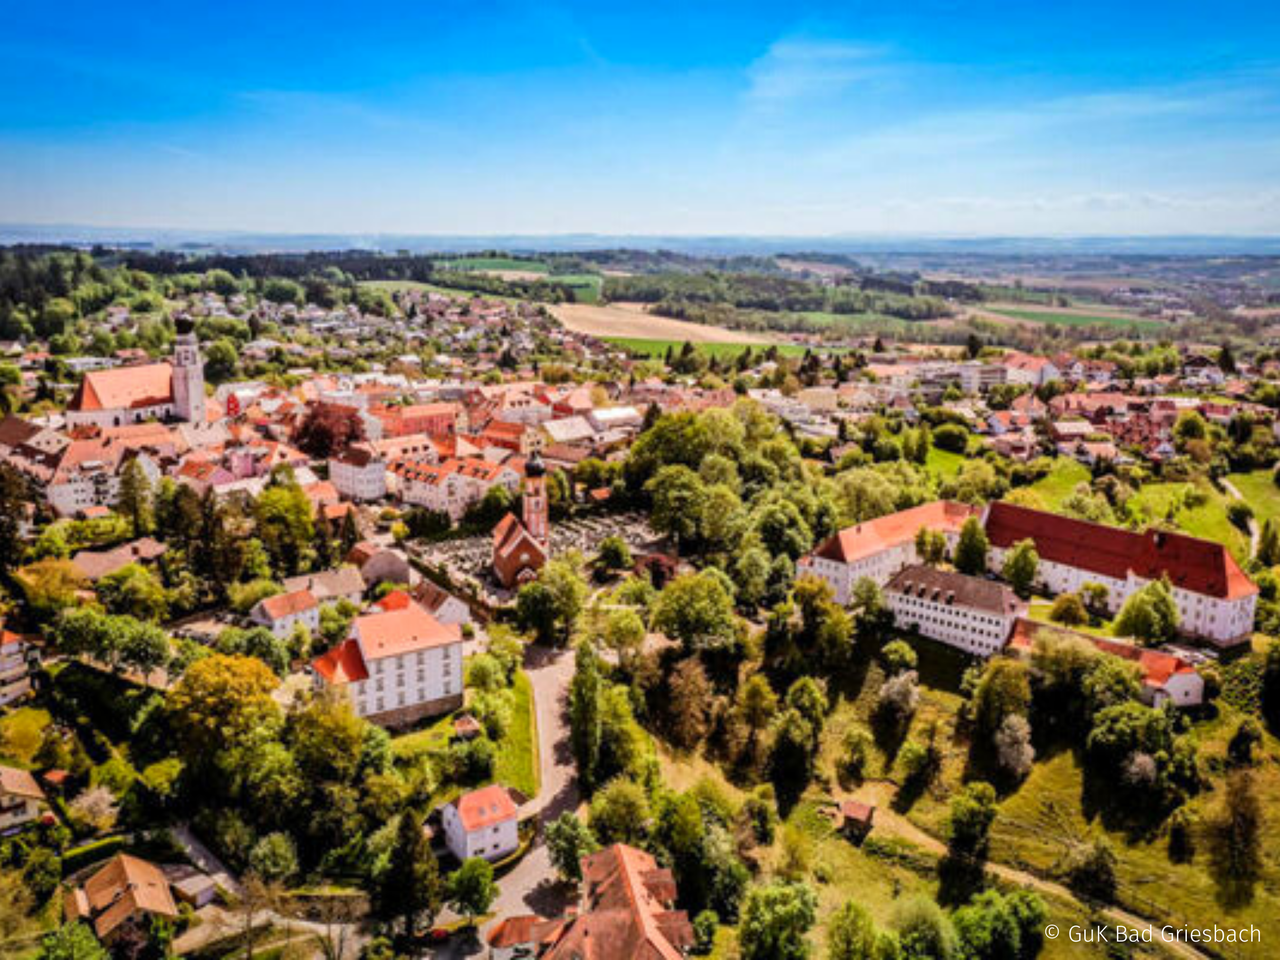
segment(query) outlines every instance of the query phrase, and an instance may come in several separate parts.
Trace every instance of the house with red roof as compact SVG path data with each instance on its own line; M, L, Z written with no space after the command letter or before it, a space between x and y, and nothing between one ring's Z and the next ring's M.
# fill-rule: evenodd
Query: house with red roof
M1047 358L1014 351L1003 357L1003 365L1006 371L1007 381L1014 384L1026 384L1036 388L1052 381L1061 379L1061 371Z
M461 861L475 856L495 862L515 851L519 845L517 806L509 791L501 785L495 784L465 794L443 808L441 818L448 849Z
M486 939L496 960L512 960L517 957L556 960L682 960L694 943L693 929L686 912L673 908L678 893L672 871L659 865L650 854L625 844L616 844L582 858L581 900L576 912L553 921L532 915L505 918L490 930Z
M979 514L976 509L965 504L951 501L936 501L845 528L822 543L810 554L799 561L797 573L815 576L825 580L832 586L836 602L846 604L850 602L854 585L861 578L868 577L882 586L903 568L921 562L915 548L915 537L921 529L939 530L945 535L949 549L954 549L965 520Z
M310 590L304 588L267 597L257 603L250 612L250 618L254 623L267 629L277 638L284 639L290 636L298 625L304 626L313 634L319 630L320 622L319 616L320 604Z
M105 427L176 418L190 422L203 423L207 416L202 362L194 333L187 331L176 337L174 361L97 370L86 373L67 408L66 414L68 426L94 425Z
M9 833L41 817L47 806L47 796L30 771L0 765L0 834Z
M1128 597L1148 583L1167 577L1180 615L1180 628L1184 633L1225 647L1248 639L1253 628L1258 589L1223 544L1162 530L1134 531L1098 524L998 501L988 505L982 518L990 544L989 569L999 571L1009 548L1026 538L1034 542L1040 559L1038 575L1043 587L1052 593L1077 592L1085 582L1101 583L1108 590L1108 608L1116 613Z
M416 602L402 593L385 598L381 606L354 620L349 638L311 662L316 689L331 689L346 696L356 714L386 727L398 727L463 706L463 641L459 626L441 623Z
M1179 656L1121 640L1105 638L1023 618L1018 621L1009 643L1009 651L1029 657L1038 641L1056 639L1088 643L1105 655L1116 656L1136 664L1141 672L1141 698L1147 703L1158 708L1168 701L1180 708L1199 706L1204 700L1204 680L1192 664Z

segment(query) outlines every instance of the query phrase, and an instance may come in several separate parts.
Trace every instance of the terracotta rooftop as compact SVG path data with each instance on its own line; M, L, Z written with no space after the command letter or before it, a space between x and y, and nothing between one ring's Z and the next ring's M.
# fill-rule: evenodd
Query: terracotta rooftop
M1144 580L1155 580L1166 574L1176 588L1223 599L1235 599L1257 593L1257 588L1223 545L1177 533L1151 530L1141 533L1053 514L998 501L989 506L985 523L990 545L1004 550L1023 539L1033 540L1041 560L1071 566L1117 580L1126 580L1130 571Z
M969 517L977 515L977 511L968 505L952 501L935 501L842 529L819 546L814 553L818 557L844 563L852 563L898 545L912 541L921 528L957 533Z
M307 588L286 593L278 594L263 599L259 604L265 614L273 620L279 620L314 608L318 605L315 597Z
M367 659L377 659L461 642L461 633L457 626L442 624L417 603L410 603L403 608L385 612L368 614L357 618L353 625L353 637L359 639L363 656Z
M349 638L312 661L312 667L323 679L332 684L343 684L368 679L368 672L357 642Z
M87 372L68 407L72 411L91 411L134 408L160 405L172 402L172 367L168 362Z
M517 817L517 807L507 789L500 785L494 784L484 788L465 794L453 802L465 831L471 832Z
M106 937L123 923L141 913L176 918L178 913L170 892L168 881L159 867L147 861L123 853L116 856L78 888L67 895L66 914L71 921L82 919L90 922L99 938Z
M46 799L44 792L30 772L22 769L5 766L0 766L0 795L16 796L31 799L42 800Z

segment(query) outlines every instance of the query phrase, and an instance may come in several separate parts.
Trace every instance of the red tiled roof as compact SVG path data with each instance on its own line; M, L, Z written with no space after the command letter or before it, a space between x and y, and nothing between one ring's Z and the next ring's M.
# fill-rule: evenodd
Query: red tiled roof
M30 772L22 769L5 766L0 766L0 794L39 800L46 800L44 792Z
M279 594L268 597L261 601L261 606L264 612L273 620L278 620L317 607L316 597L308 590L304 589L287 593Z
M463 827L469 833L517 817L517 807L506 788L496 783L487 787L465 794L457 799L454 804Z
M1101 652L1122 658L1137 664L1142 672L1144 684L1156 688L1163 688L1173 675L1183 673L1196 673L1194 666L1178 656L1143 647L1122 640L1104 638L1068 629L1060 626L1044 624L1021 617L1016 623L1010 647L1031 650L1037 637L1046 636L1070 637L1086 641Z
M92 411L153 406L172 403L172 366L165 362L87 372L68 407L72 411Z
M1118 580L1125 580L1130 572L1145 580L1155 580L1167 574L1173 585L1187 591L1224 599L1235 599L1257 593L1257 588L1223 545L1177 533L1152 530L1139 533L997 501L989 506L986 518L986 532L992 547L1006 549L1022 539L1034 540L1040 559L1066 565Z
M355 619L352 634L360 640L362 653L367 659L376 659L461 642L461 632L457 626L442 624L418 604L410 603L402 609L364 615Z
M365 680L369 675L357 642L351 639L344 641L314 660L312 664L313 669L324 679L331 684L341 684Z
M965 504L952 501L936 501L845 528L820 545L815 552L815 556L844 563L851 563L903 543L912 541L921 528L954 532L958 532L967 518L977 515L977 510Z

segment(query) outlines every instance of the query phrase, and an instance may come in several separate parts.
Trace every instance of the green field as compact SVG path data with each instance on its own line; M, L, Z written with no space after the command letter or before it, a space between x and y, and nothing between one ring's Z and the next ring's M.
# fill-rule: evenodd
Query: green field
M1264 469L1242 474L1232 474L1227 478L1236 488L1252 509L1259 522L1274 518L1280 518L1280 489L1273 480L1272 471Z
M925 466L928 471L944 481L955 478L967 458L963 455L944 450L931 446L928 452Z
M515 270L542 273L548 273L549 269L545 263L535 260L528 260L505 257L464 257L435 261L435 267L443 269L450 269L464 271L474 271L499 270L504 271Z
M408 290L416 290L428 293L434 293L456 299L464 300L479 297L487 300L514 303L522 302L519 298L503 296L487 293L480 293L412 280L376 280L372 281L360 281L361 285L385 290L391 293Z
M604 337L605 341L627 349L638 355L652 357L664 357L668 348L677 352L682 349L684 342L679 340L618 337ZM722 358L732 358L749 349L758 354L769 348L769 344L699 343L693 345L697 350L707 355ZM775 346L781 355L791 357L803 356L808 348L803 346L791 344L779 344Z
M548 282L567 285L573 290L575 302L584 303L595 303L599 302L603 278L595 274L559 274L547 276Z
M1075 327L1103 326L1119 329L1153 332L1168 329L1168 325L1160 321L1138 318L1132 318L1104 315L1094 315L1032 310L1025 310L1006 308L989 308L989 312L1014 319L1041 324Z
M1224 544L1240 563L1247 561L1250 555L1249 537L1229 521L1226 514L1226 506L1230 499L1206 482L1198 483L1146 483L1129 502L1130 509L1142 511L1148 523L1167 519L1189 535ZM1185 499L1195 489L1205 497L1205 502L1195 506L1186 505Z
M1031 485L1030 489L1035 492L1042 502L1042 508L1051 511L1058 511L1063 503L1075 490L1080 483L1088 484L1091 480L1090 470L1077 461L1067 458L1058 458L1048 475Z

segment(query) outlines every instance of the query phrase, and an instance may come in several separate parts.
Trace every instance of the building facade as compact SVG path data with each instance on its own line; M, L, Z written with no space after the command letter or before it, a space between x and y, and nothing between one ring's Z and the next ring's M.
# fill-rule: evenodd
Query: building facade
M1008 642L1017 621L1026 611L1026 606L1008 587L993 581L917 564L901 570L889 581L884 591L886 603L893 612L897 626L918 631L922 635L973 655L986 658L1000 652Z

